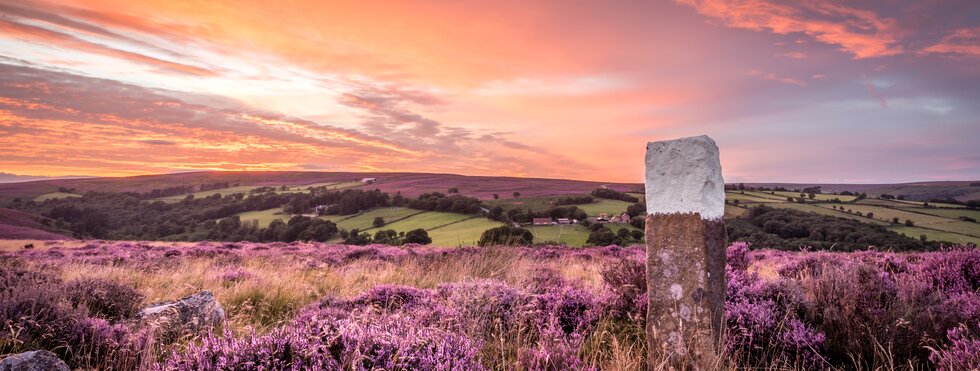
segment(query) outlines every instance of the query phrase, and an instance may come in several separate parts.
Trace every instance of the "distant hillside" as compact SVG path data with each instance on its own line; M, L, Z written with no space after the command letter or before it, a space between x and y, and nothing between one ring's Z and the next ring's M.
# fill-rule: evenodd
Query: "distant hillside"
M70 237L46 231L42 229L43 226L36 220L37 216L19 211L4 208L0 208L0 238L7 239L26 239L49 240L55 240L70 239Z
M919 182L895 184L827 184L805 183L743 183L747 186L772 188L779 187L790 189L801 189L809 187L820 186L824 193L831 193L847 191L867 193L869 197L876 197L882 194L904 195L907 200L925 201L952 198L963 201L980 199L980 180L973 181L947 181Z
M416 196L422 193L435 191L446 192L448 188L454 187L469 196L487 199L496 193L503 197L518 192L523 196L533 197L550 195L581 194L587 193L598 187L604 186L621 191L642 190L642 184L612 183L558 179L474 176L467 176L451 174L356 172L194 172L190 173L152 175L146 176L48 180L5 184L0 184L0 197L12 198L17 197L30 198L57 191L61 188L74 189L73 193L81 194L89 191L132 192L142 193L169 187L208 184L223 182L245 186L277 186L281 185L298 186L309 184L329 182L342 182L367 178L377 178L377 182L368 186L372 189L377 188L390 193L401 192L407 196Z
M436 191L444 192L449 188L457 187L462 194L488 200L494 193L507 198L517 191L524 197L577 194L585 194L598 187L604 186L621 191L642 192L642 183L613 183L560 179L479 176L469 176L450 174L364 172L303 172L299 171L235 172L214 171L123 177L111 177L72 179L57 179L15 183L0 183L0 197L9 199L17 197L30 198L56 192L61 188L73 189L73 193L82 194L89 191L130 192L144 193L157 189L179 186L225 183L247 186L300 186L310 184L332 182L345 182L367 178L378 178L377 183L366 186L391 193L400 192L407 196L416 196L421 193ZM961 201L980 199L980 180L974 181L921 182L897 184L826 184L804 183L744 183L748 187L783 187L789 189L801 189L813 186L821 186L824 193L847 191L867 193L871 198L882 194L905 195L908 200L924 200L954 198Z

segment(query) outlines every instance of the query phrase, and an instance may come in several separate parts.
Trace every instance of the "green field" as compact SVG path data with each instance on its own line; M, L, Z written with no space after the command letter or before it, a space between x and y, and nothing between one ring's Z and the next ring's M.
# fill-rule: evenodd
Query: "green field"
M779 202L786 202L786 196L782 196L765 192L744 191L745 196L746 195L772 200ZM740 195L742 191L738 191Z
M975 219L976 220L980 220L980 210L971 210L963 208L957 209L922 208L903 208L901 210L918 212L955 219L963 216ZM978 224L977 228L980 228L980 224Z
M469 215L433 211L429 212L425 212L385 225L379 229L392 229L399 232L406 232L419 228L427 230L433 229L474 217L473 215Z
M836 199L838 199L843 202L848 202L856 199L856 196L839 195L829 194L814 194L814 200L819 201L830 201ZM791 192L775 191L775 195L783 198L787 197L791 197L796 198L800 197L800 192ZM805 198L809 199L807 194Z
M259 228L266 228L273 219L280 219L284 222L288 222L291 216L287 214L282 214L282 208L273 208L273 209L245 212L237 214L242 222L245 222L251 220L257 220Z
M548 197L524 198L503 198L496 200L488 200L483 202L485 207L490 208L498 206L502 207L505 211L516 208L520 208L525 210L529 209L536 212L540 211L544 211L555 206L554 203L556 199L562 196L546 196Z
M248 195L251 190L260 187L258 186L239 186L235 187L231 187L191 193L195 198L202 198L210 196L217 193L223 197L230 194L241 193ZM186 198L188 194L179 195L157 198L156 200L167 202L178 202Z
M918 239L922 235L926 235L927 240L936 241L942 241L956 243L972 243L980 245L980 238L976 237L972 237L954 233L919 227L896 226L887 228L893 231L903 234L912 238Z
M320 218L332 221L340 228L349 230L354 229L365 230L373 227L373 222L376 217L382 217L386 223L392 223L410 216L423 213L425 211L406 208L396 207L388 207L371 210L360 214L341 216L334 215L326 216L321 216ZM381 229L388 229L386 226Z
M484 202L486 208L491 208L500 206L506 210L516 208L520 208L525 210L529 209L536 212L541 211L545 211L551 208L555 207L555 201L559 198L568 196L545 196L547 197L527 198L521 198L490 200ZM626 211L626 208L632 203L618 200L595 198L595 202L587 204L565 205L563 206L575 206L584 211L588 216L593 217L597 216L602 213L613 215L618 215Z
M802 204L786 202L782 203L766 204L769 206L776 208L784 208L816 213L819 214L856 220L867 223L883 225L887 225L891 223L875 219L868 218L854 214L849 214L845 212L834 210L830 207L837 204ZM849 208L854 205L844 204L845 208Z
M574 205L576 206L584 211L588 216L593 217L600 215L601 213L605 213L611 216L614 215L619 215L625 212L628 206L633 204L625 201L596 198L596 202L588 204Z
M50 193L44 194L38 196L33 199L36 202L42 202L51 199L67 198L74 197L81 197L81 195L76 194L72 193L60 192L54 192Z
M432 245L441 246L475 246L483 233L488 229L503 225L503 223L479 217L469 219L427 231L431 239L433 240Z
M730 191L726 193L726 200L730 201L735 200L739 200L740 203L767 203L782 202L786 202L785 199L780 200L771 198L754 195L749 193L743 194L736 191Z
M534 243L556 242L570 246L582 246L586 245L590 232L585 226L577 225L568 224L570 225L531 226L524 227L531 231L534 236ZM625 229L634 230L635 228L628 224L605 224L612 232L617 232L621 229Z
M309 188L324 187L327 189L340 189L354 187L364 185L364 183L357 181L352 182L329 182L317 183L295 186L288 186L290 191L307 191Z
M571 246L582 246L586 244L590 231L586 228L580 225L570 225L530 226L524 227L531 231L534 236L534 243L555 242L562 243Z
M855 204L850 204L845 207L854 211L855 213L860 212L866 215L869 212L874 213L874 218L878 220L887 221L891 222L893 218L899 218L900 223L904 223L905 220L910 220L917 225L923 226L927 226L931 224L939 224L949 222L950 219L937 216L884 207L880 207L871 205Z
M747 217L749 211L746 207L742 207L731 205L725 205L725 210L723 218L728 219L734 219L743 217Z
M287 190L281 190L281 185L270 185L266 186L254 185L238 186L191 193L196 198L202 198L210 196L217 193L223 197L229 195L237 193L242 193L248 196L253 189L264 187L271 187L275 189L273 192L278 193L294 193L309 192L308 187L325 186L329 189L338 189L354 187L363 184L359 182L332 182L328 183L320 183L298 186L287 186ZM169 196L155 199L170 203L173 202L178 202L186 198L188 194Z

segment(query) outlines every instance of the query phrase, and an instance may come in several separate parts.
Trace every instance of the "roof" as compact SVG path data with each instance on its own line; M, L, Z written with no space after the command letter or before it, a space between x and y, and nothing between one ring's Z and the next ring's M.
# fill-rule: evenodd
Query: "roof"
M535 224L546 223L550 224L551 222L552 224L552 219L550 218L533 218L532 222Z

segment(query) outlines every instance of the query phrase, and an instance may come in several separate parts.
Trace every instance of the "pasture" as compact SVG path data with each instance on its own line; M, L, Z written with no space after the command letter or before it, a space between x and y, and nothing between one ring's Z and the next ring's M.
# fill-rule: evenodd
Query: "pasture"
M483 232L489 229L503 225L503 223L480 217L475 217L437 228L426 230L432 240L432 246L456 247L463 246L476 246Z
M34 197L33 200L36 202L43 202L50 199L54 199L76 197L81 197L81 195L72 193L62 192L51 192Z
M272 220L279 219L287 223L291 216L282 212L282 208L272 208L272 209L244 212L236 214L242 222L253 220L257 220L258 227L263 228L267 227Z
M385 207L371 210L358 214L342 216L336 215L321 216L320 218L332 221L340 228L349 230L354 229L365 230L373 228L373 222L375 218L379 217L383 218L386 224L380 229L388 229L389 224L408 217L424 213L425 211L399 207Z

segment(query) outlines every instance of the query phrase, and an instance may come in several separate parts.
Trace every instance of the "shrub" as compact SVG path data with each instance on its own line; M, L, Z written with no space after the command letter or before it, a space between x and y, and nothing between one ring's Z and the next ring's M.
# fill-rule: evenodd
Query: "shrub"
M142 294L130 286L122 284L109 280L97 278L82 278L67 283L65 287L67 299L74 308L85 308L88 314L114 322L134 318L140 310L144 298Z

